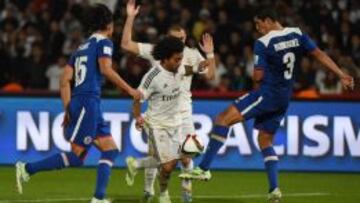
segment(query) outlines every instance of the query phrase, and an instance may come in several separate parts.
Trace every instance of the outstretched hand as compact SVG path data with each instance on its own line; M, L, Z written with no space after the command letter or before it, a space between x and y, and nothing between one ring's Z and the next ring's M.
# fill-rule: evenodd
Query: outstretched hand
M134 0L128 0L126 9L127 11L127 15L130 16L135 16L139 13L140 7L141 6L136 6L136 1Z
M214 48L213 39L211 35L207 33L205 33L202 37L202 43L199 43L199 45L202 51L207 54L210 54L214 52Z
M135 125L137 130L141 131L145 122L144 118L141 116L140 116L136 118L136 122Z
M144 97L143 96L142 92L136 89L132 89L129 93L133 98L135 100L140 100Z
M343 86L345 90L353 90L354 88L354 81L353 77L352 77L349 75L345 74L341 76L340 79Z

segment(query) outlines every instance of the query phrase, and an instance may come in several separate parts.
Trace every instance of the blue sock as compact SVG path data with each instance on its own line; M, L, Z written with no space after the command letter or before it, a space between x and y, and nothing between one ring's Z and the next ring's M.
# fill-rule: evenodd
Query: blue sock
M210 141L208 145L207 149L203 158L199 166L201 169L206 171L210 169L210 166L214 158L219 150L223 145L225 142L229 131L229 127L222 126L216 125L213 129L211 134L210 137Z
M62 169L66 167L77 166L81 166L83 161L79 159L74 153L70 152L71 153L62 153L56 154L40 161L31 163L27 163L25 166L26 171L31 175L32 175L38 172L44 171L57 170Z
M111 172L111 168L116 157L118 156L119 152L118 150L110 150L112 151L108 151L102 152L101 158L99 162L97 173L96 191L95 192L94 197L100 200L104 199L106 193L106 189L108 184Z
M273 148L274 147L269 147L267 148L266 148L261 151L264 159L265 165L266 170L268 179L269 187L269 192L271 192L276 188L278 187L278 158Z

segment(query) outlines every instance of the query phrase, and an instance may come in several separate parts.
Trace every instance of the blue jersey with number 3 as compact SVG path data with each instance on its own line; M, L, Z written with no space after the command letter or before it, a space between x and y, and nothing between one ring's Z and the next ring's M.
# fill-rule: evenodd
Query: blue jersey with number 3
M302 56L316 49L315 43L310 39L308 35L302 33L299 28L285 28L282 30L272 31L260 38L255 43L254 53L255 55L255 68L259 68L264 70L264 77L260 89L263 94L271 95L272 97L286 102L289 100L292 93L292 89L294 78L294 69L300 65Z
M102 57L112 57L113 47L112 41L105 37L99 34L94 34L86 40L71 56L68 63L70 66L74 68L74 87L72 91L72 96L81 95L89 95L100 96L101 92L101 87L104 80L99 68L98 59Z

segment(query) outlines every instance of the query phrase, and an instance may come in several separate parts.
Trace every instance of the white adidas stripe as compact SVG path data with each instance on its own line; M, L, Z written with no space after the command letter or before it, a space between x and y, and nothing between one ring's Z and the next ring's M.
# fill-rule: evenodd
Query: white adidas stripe
M247 113L252 109L258 105L263 99L263 98L261 95L257 100L242 111L241 112L241 113L243 116Z
M70 165L67 157L65 153L61 153L61 155L63 162L65 166L65 167L69 167L69 165Z
M102 160L99 160L98 164L106 164L110 166L111 168L113 166L113 162L110 161L105 159L100 159Z
M86 112L85 108L83 107L81 111L78 119L74 130L70 140L72 143L75 139L79 129L84 116Z
M276 156L268 156L264 158L264 162L273 161L278 161L278 157Z

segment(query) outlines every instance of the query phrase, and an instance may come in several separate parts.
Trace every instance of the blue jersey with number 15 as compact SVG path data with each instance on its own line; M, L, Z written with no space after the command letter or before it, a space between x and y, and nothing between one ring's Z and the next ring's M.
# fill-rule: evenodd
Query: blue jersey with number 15
M272 31L260 38L255 43L254 53L255 55L255 68L260 68L264 70L264 76L263 81L260 87L260 92L282 101L289 101L292 93L292 89L294 78L294 69L300 65L301 59L305 54L316 49L315 43L305 34L303 34L299 28L285 28L281 30Z
M82 44L79 47L71 56L69 60L68 65L74 68L74 87L72 91L72 96L81 95L88 95L101 96L101 87L104 80L99 67L98 59L102 57L112 57L113 47L112 41L105 37L99 34L94 34L90 37Z

